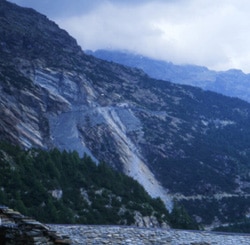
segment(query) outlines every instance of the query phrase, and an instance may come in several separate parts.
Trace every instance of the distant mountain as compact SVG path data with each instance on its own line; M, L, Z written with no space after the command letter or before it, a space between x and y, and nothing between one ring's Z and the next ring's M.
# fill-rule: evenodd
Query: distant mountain
M244 74L241 70L233 69L226 71L214 71L202 66L190 65L176 65L171 62L167 62L153 59L136 54L128 52L107 50L98 50L94 52L89 50L85 52L96 57L104 60L111 61L131 67L135 67L141 69L153 78L169 81L175 83L189 85L199 87L205 90L213 91L228 96L232 97L236 97L250 102L250 74Z
M86 153L98 162L104 161L114 168L136 179L152 197L161 197L168 209L172 210L174 200L185 205L196 220L202 224L212 225L221 223L230 223L247 218L249 214L250 188L250 126L250 104L239 99L235 99L186 85L181 85L151 78L141 70L98 59L82 52L76 41L54 23L32 9L22 8L4 1L0 2L0 140L16 144L27 150L33 147L49 150L56 147L60 150L76 151L82 156ZM15 172L15 164L11 169Z

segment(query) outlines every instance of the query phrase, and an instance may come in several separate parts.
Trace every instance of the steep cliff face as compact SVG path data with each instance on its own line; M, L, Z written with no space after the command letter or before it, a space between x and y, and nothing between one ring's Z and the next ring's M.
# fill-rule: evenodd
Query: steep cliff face
M96 161L103 160L110 162L113 166L138 180L147 190L153 197L161 196L170 209L171 203L165 191L157 181L140 154L136 143L129 137L129 133L136 133L142 137L143 133L142 128L142 124L131 108L118 93L114 95L107 90L114 90L115 81L109 85L105 84L107 78L100 76L96 82L97 83L103 79L103 85L95 84L81 73L63 71L59 72L55 70L42 69L34 71L34 83L47 91L48 97L52 99L57 107L46 111L49 127L49 142L46 146L52 145L61 149L76 150L81 154L86 153L93 157ZM113 103L113 97L117 96L118 103ZM120 70L122 76L122 68L117 65L117 70ZM130 79L133 79L133 75L130 75ZM116 86L121 86L119 82Z
M34 146L47 149L57 147L62 150L77 150L80 154L87 153L97 161L104 160L117 169L137 179L153 197L160 196L171 210L173 196L181 200L191 196L196 200L198 194L210 200L217 194L224 193L247 196L250 187L249 164L249 152L250 128L248 127L250 106L244 102L186 86L176 85L168 82L151 79L142 71L103 61L84 54L74 39L45 17L30 9L21 8L7 2L0 2L0 87L1 91L0 98L0 140L7 140L27 148ZM247 211L244 205L241 215L245 215Z

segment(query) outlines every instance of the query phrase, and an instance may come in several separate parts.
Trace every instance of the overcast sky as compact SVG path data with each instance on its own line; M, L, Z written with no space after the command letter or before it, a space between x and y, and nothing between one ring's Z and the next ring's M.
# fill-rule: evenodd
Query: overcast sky
M176 64L190 64L203 65L215 70L225 70L233 68L240 69L247 73L250 73L250 0L215 0L11 0L19 5L31 7L46 15L57 23L62 28L67 30L72 36L76 38L83 50L89 49L93 50L100 49L123 49L132 51L147 56L172 62Z

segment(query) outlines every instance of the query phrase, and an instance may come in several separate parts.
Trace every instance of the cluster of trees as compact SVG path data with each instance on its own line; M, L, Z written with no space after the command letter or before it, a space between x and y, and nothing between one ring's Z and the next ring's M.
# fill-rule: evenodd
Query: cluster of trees
M219 200L213 197L205 199L195 200L184 200L180 203L185 206L189 213L195 213L197 216L202 218L202 222L204 225L213 223L215 221L215 217L223 223L231 225L227 226L222 226L215 229L217 231L239 232L243 232L250 233L250 219L245 217L249 210L249 204L250 198L243 195L241 196L224 197Z
M213 230L216 231L229 232L246 233L250 233L250 219L248 218L247 218L242 221L234 224L233 223L228 226L222 226L215 229Z
M50 151L46 151L39 149L32 149L25 151L16 146L4 143L0 143L0 203L6 205L19 211L25 215L31 216L42 222L49 223L70 223L93 224L124 224L129 225L135 222L134 216L135 211L139 212L144 216L149 216L153 215L157 218L159 223L165 222L176 228L194 229L198 228L188 215L184 209L175 205L173 212L169 214L160 198L152 199L140 184L133 179L119 172L115 171L104 163L95 164L90 157L86 156L80 158L77 152L61 152L56 149ZM58 190L59 195L52 195L55 190Z

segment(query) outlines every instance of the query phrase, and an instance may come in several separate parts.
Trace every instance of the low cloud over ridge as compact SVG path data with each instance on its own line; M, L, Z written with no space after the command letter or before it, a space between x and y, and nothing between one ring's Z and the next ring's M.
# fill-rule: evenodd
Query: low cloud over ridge
M218 1L202 0L139 0L135 1L107 0L102 1L98 0L91 1L83 0L74 0L74 2L67 0L55 0L51 1L45 0L41 3L33 3L40 1L26 0L11 0L18 4L33 7L47 15L78 40L83 49L127 49L148 56L173 62L178 64L185 63L203 65L216 70L224 70L232 68L236 68L241 69L245 72L250 72L250 36L249 32L250 28L250 23L248 19L250 4L249 0L222 0Z

